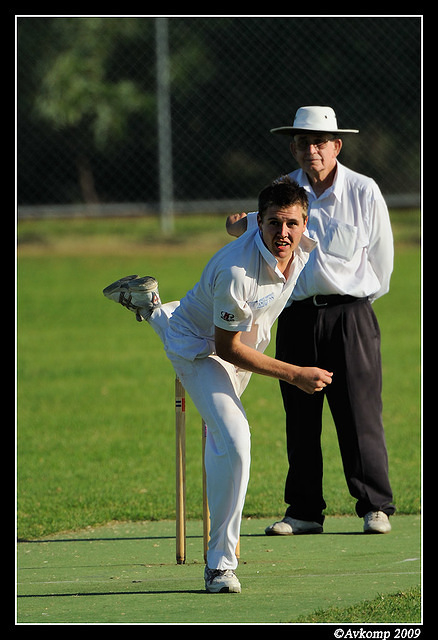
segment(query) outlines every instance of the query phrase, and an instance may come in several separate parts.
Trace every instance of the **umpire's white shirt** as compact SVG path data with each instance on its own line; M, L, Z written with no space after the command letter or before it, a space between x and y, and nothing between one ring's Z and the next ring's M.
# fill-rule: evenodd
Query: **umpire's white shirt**
M367 297L372 301L388 292L394 254L392 232L387 206L379 188L373 179L352 171L338 162L336 175L333 185L317 198L304 171L300 168L289 175L307 190L309 202L309 216L306 233L311 238L319 242L311 254L306 267L301 274L291 296L291 300L300 300L319 294L324 295L337 294L354 296L359 298ZM248 215L248 231L256 225L256 214L252 213Z
M286 304L301 272L309 258L310 253L317 243L303 236L294 256L287 280L278 268L276 259L264 245L258 226L219 250L207 264L197 285L187 293L173 313L166 333L165 348L169 357L176 356L192 361L213 354L215 350L214 340L215 326L226 330L242 332L241 341L261 352L269 344L271 327Z

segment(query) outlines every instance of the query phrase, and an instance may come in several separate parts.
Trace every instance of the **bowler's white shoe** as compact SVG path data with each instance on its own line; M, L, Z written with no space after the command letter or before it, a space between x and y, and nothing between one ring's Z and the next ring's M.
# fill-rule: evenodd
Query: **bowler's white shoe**
M274 523L266 528L265 531L266 535L293 535L316 534L323 532L323 526L317 522L300 520L285 516L282 520Z
M161 306L161 302L158 291L158 283L156 279L150 276L140 277L136 275L132 275L120 279L111 284L104 289L103 293L106 297L136 313L136 317L139 322L143 320L148 320L151 315L153 310Z
M389 533L392 527L391 527L388 516L384 512L380 511L369 511L364 517L364 533Z
M225 570L211 569L206 566L204 574L205 586L207 592L212 593L241 593L241 585L233 570Z

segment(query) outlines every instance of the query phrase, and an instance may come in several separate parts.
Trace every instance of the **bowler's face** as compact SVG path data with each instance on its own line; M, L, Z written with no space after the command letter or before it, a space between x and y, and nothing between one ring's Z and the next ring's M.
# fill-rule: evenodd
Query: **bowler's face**
M306 227L307 220L303 220L303 209L301 205L296 204L285 207L270 206L264 213L262 217L258 215L258 223L264 243L268 249L277 259L280 270L283 271L289 263L301 239L301 237Z

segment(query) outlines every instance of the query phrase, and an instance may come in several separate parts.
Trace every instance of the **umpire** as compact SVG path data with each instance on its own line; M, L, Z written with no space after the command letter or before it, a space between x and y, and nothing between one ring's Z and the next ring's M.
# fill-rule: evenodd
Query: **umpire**
M322 533L326 505L323 495L323 462L321 439L323 402L326 395L336 428L345 476L350 493L356 500L356 514L364 520L364 533L387 533L392 529L388 517L395 512L388 474L388 460L382 419L380 335L378 323L372 308L372 302L387 292L393 267L393 239L387 206L376 183L370 178L349 170L338 161L343 135L359 133L354 129L339 129L335 113L330 107L312 106L298 109L293 125L271 129L272 133L291 136L291 151L300 168L289 175L307 190L309 205L307 234L318 243L299 278L289 303L278 319L276 358L283 361L316 366L333 371L333 382L323 393L308 396L295 387L280 382L286 417L287 448L289 467L285 487L285 502L289 505L284 518L265 529L267 535ZM254 224L253 213L235 223L235 231L227 225L229 233L236 235Z

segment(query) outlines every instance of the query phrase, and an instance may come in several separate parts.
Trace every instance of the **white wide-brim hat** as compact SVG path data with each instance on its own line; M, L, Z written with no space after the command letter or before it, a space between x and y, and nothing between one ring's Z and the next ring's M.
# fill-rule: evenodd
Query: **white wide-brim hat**
M339 129L337 123L336 115L334 111L331 107L321 106L306 106L298 109L295 115L295 119L292 126L285 126L272 129L269 131L272 133L287 135L295 135L300 133L313 132L324 132L336 134L347 133L359 133L358 129Z

